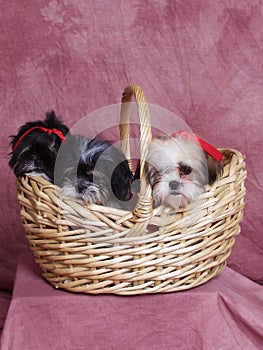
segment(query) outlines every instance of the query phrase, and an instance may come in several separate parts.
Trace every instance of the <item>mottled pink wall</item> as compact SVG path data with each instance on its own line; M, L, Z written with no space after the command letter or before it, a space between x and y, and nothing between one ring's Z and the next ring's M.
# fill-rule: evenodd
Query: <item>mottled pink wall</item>
M69 126L73 126L83 116L105 106L119 102L123 88L130 82L138 82L144 89L149 102L163 107L177 114L187 122L192 129L217 146L235 148L246 154L248 171L246 209L241 233L238 237L228 264L239 272L256 281L263 282L262 197L263 163L260 153L262 147L263 73L263 9L261 1L200 1L107 1L37 0L18 1L11 0L7 2L0 1L1 28L0 33L0 82L1 140L0 151L2 163L0 178L0 288L11 289L19 253L29 249L19 216L19 210L15 194L15 179L7 164L9 151L8 138L24 122L42 117L48 109L54 109Z

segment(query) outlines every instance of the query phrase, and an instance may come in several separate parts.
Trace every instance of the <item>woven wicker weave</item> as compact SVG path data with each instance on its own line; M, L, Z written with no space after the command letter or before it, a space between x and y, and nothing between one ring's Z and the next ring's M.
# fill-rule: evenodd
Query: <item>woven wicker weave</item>
M84 206L83 203L61 196L59 188L40 177L22 177L17 182L17 197L21 207L21 215L29 243L44 277L55 287L75 292L94 293L110 293L126 295L149 293L160 293L184 290L197 286L216 276L224 267L240 228L239 224L243 215L245 190L244 183L246 176L244 157L237 151L233 150L231 162L224 167L223 175L208 189L201 199L193 203L184 210L174 213L168 207L152 209L151 190L144 180L143 166L148 143L151 139L151 133L149 109L142 91L139 86L132 84L125 89L122 101L121 131L122 149L130 160L129 133L129 103L134 95L139 109L142 165L141 168L141 189L136 207L133 212L95 205Z

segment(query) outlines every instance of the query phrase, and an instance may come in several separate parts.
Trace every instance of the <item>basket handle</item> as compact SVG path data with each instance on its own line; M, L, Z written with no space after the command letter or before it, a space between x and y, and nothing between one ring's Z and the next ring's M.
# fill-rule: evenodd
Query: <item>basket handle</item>
M134 96L137 105L140 127L140 190L137 203L133 213L136 216L145 220L146 219L152 217L152 204L151 187L146 181L144 166L149 144L152 138L151 125L149 107L143 91L139 85L134 83L129 85L124 89L121 102L120 138L121 142L121 148L129 162L132 171L132 165L130 147L130 108L133 96Z

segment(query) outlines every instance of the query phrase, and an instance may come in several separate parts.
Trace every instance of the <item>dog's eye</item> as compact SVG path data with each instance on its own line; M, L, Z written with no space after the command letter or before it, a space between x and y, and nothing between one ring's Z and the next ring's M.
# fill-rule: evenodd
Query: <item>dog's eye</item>
M182 175L188 175L192 172L192 168L189 166L181 164L179 170Z

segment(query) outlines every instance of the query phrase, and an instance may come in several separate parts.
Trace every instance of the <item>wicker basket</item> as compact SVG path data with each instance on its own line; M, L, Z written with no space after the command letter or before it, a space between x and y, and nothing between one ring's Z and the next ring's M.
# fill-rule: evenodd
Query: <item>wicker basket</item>
M81 203L61 196L59 188L40 177L22 177L17 182L17 197L21 207L21 215L26 233L37 263L41 269L43 277L55 287L71 291L97 294L108 293L130 295L179 291L191 288L206 282L222 271L230 254L236 236L240 230L239 224L243 215L245 190L244 183L246 176L244 157L237 151L233 150L233 154L230 164L226 165L222 176L206 192L202 198L175 214L169 207L152 209L151 190L144 180L143 167L148 143L151 139L151 133L149 109L142 91L139 86L131 84L123 92L120 129L121 133L122 149L130 160L129 131L129 105L134 95L136 100L140 119L140 150L142 159L141 174L141 187L136 207L133 212L95 205L85 206Z

